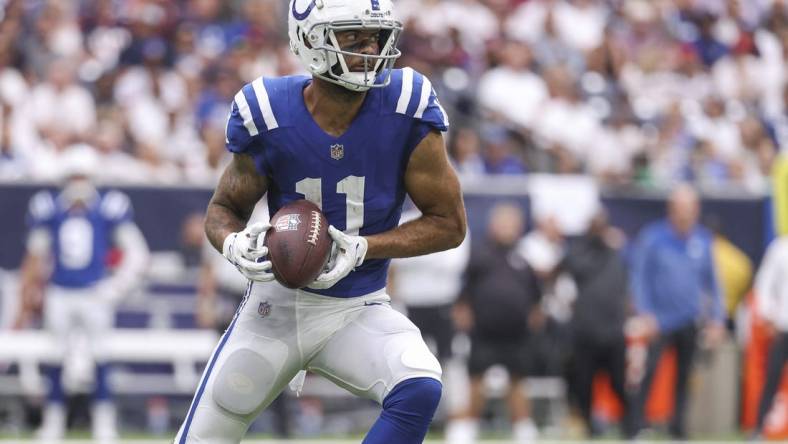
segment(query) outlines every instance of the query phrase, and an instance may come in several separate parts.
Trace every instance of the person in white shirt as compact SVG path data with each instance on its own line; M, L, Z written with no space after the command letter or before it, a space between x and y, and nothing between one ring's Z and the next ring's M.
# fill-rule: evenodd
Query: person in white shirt
M442 363L451 358L451 346L454 335L451 310L460 293L462 284L462 277L470 256L470 236L466 236L465 240L457 248L423 256L394 260L390 274L389 287L392 295L406 306L408 316L421 331L427 341L431 340L435 342L436 355ZM403 214L402 219L403 223L416 218L421 214L414 210Z
M492 116L504 121L509 121L520 127L530 128L534 121L542 111L541 107L548 98L548 90L542 78L531 70L533 59L531 48L525 43L512 40L503 41L498 54L500 65L488 71L480 78L478 87L477 98L483 110Z
M767 366L766 380L763 389L758 411L756 430L757 436L762 432L765 419L771 408L782 378L784 365L788 359L788 236L783 236L772 241L766 253L755 281L756 312L764 321L770 334L774 339L771 346Z

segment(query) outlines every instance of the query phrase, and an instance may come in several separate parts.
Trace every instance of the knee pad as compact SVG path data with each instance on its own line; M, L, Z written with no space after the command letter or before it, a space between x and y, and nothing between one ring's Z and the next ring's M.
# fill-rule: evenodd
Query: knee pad
M439 362L426 345L417 330L414 334L403 335L387 344L383 352L385 356L389 356L388 360L394 381L400 381L412 378L429 377L440 381L442 374L442 369Z
M270 397L288 356L288 350L286 345L277 341L266 341L263 348L265 355L253 350L246 348L237 349L231 352L218 371L213 387L212 394L213 398L218 405L230 412L239 415L249 415L257 409Z

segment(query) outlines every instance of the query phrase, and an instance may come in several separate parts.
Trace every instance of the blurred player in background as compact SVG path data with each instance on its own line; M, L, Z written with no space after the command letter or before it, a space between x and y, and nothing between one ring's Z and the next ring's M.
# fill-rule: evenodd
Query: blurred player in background
M517 204L501 203L491 209L487 238L472 256L465 273L461 296L455 308L455 317L460 330L468 332L471 339L471 351L468 363L470 401L467 409L447 426L446 439L447 444L473 444L476 440L485 402L484 374L495 365L503 365L509 373L510 382L506 397L515 440L519 444L531 443L538 437L538 431L530 416L530 408L522 382L529 369L529 337L531 332L539 328L544 319L539 305L542 291L538 278L525 259L518 252L518 242L523 234L525 223L522 209Z
M53 335L63 353L62 365L53 366L49 373L49 390L39 437L46 441L61 439L65 434L67 413L65 407L67 391L93 385L92 431L94 438L100 441L112 440L117 436L115 411L108 382L108 367L103 361L101 340L113 326L115 307L122 297L134 288L142 277L148 261L148 248L144 238L132 219L132 206L127 196L117 191L99 192L90 179L100 166L93 150L85 145L68 148L61 158L65 179L60 192L41 191L30 200L29 221L31 228L27 243L27 254L21 267L21 291L23 300L16 325L21 328L29 325L38 306L42 305L44 327ZM111 274L108 268L109 253L119 247L123 259ZM95 375L91 370L95 363Z
M365 438L364 444L415 444L423 441L441 396L441 368L411 321L390 307L385 289L389 259L426 254L457 247L465 237L466 219L458 179L449 162L442 133L448 130L448 120L427 78L411 69L391 69L401 53L396 47L403 25L396 20L391 0L292 0L288 11L290 46L312 77L258 78L236 94L227 125L227 148L235 154L218 185L207 212L206 231L210 242L250 280L244 300L209 362L175 442L239 443L253 420L301 370L314 371L355 394L379 402L384 410ZM266 195L271 215L286 204L305 198L319 205L328 220L335 249L327 268L308 289L288 290L275 282L262 240L269 224L249 222L253 207ZM423 216L398 227L405 195L411 198Z
M579 406L589 437L600 436L603 430L593 414L593 390L594 380L598 372L606 371L610 379L611 385L624 410L621 427L622 436L629 437L634 433L630 414L632 410L626 382L626 360L627 348L624 327L631 308L628 269L621 251L626 240L623 233L609 224L607 210L600 209L592 219L586 232L569 240L565 255L558 268L572 276L577 288L577 296L572 306L572 315L570 323L572 342L572 375Z
M698 224L700 213L700 202L698 194L690 185L681 184L671 192L668 202L668 216L666 220L655 222L643 229L638 238L632 273L634 297L637 309L651 326L652 336L645 372L634 406L635 427L642 426L644 410L662 351L669 346L675 346L677 359L677 372L675 390L675 406L668 433L675 439L687 439L685 418L688 396L688 382L693 359L699 342L698 325L702 326L703 340L709 345L716 345L725 337L724 312L712 254L713 234Z
M783 379L785 363L788 359L788 235L773 240L767 251L756 278L755 288L756 304L756 310L760 318L765 320L769 334L774 338L770 349L765 381L758 410L755 435L759 438L763 431L767 415L771 409L776 394Z

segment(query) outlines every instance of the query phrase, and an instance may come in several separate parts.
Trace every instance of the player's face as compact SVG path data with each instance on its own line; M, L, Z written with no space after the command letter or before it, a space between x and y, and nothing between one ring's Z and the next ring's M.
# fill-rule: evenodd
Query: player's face
M377 30L349 30L336 33L337 41L342 51L368 55L380 55L380 49L381 32ZM346 56L345 57L349 71L365 72L365 62L363 57L359 56ZM375 64L375 60L366 60L367 69L373 69Z
M74 205L81 204L85 204L95 196L96 191L89 177L80 174L76 174L67 178L67 180L63 187L63 195L70 204Z
M696 194L688 192L684 192L674 194L669 202L668 213L669 218L676 231L684 235L688 234L698 221L700 210L700 205Z

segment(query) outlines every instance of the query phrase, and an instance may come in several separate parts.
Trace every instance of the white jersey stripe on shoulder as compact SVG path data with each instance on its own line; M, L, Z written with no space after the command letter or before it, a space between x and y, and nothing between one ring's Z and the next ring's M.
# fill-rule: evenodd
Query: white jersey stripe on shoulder
M249 132L250 136L255 136L259 134L259 131L255 123L248 103L244 95L242 89L236 95L234 100L238 108L240 114L243 119L243 123Z
M429 99L432 92L432 86L430 81L425 77L423 77L424 80L422 85L420 101L414 117L418 119L422 118L423 115L429 103Z
M413 92L414 74L414 69L407 67L402 70L403 74L402 83L402 90L397 105L396 112L402 114L406 114L407 109Z
M438 107L442 115L443 121L444 126L448 128L450 125L448 115L443 107L440 103L436 97L435 102L435 103Z
M31 199L30 206L30 212L33 217L37 219L43 219L49 217L55 210L54 202L51 195L47 192L39 192Z
M269 97L262 78L261 77L251 82L262 114L268 131L278 128L278 123L273 112Z

